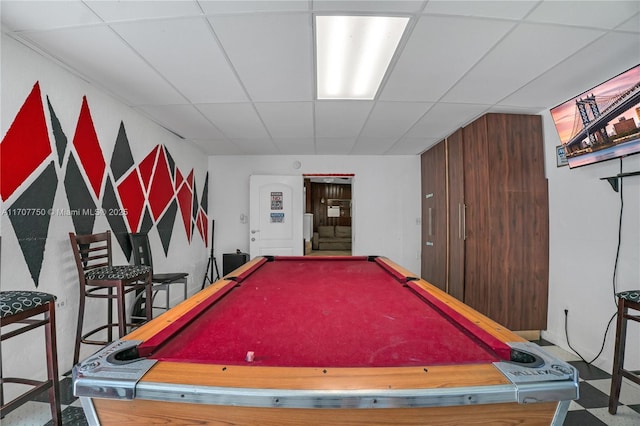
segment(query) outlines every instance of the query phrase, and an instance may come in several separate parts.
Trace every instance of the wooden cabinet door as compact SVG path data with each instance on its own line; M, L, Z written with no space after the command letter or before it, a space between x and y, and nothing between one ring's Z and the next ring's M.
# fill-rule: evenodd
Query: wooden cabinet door
M465 241L464 302L485 315L489 313L490 290L493 277L489 268L492 250L500 249L491 245L489 223L490 208L489 185L489 162L487 150L487 129L485 116L466 126L463 130L464 195L466 207L465 212Z
M447 206L446 199L446 170L445 143L442 141L421 155L422 179L422 238L421 277L441 289L446 291L447 254L447 217L446 210Z
M548 208L546 179L544 175L544 163L541 118L537 116L509 114L488 114L487 119L488 156L491 162L489 192L491 202L490 227L490 240L493 251L489 265L492 272L491 295L488 316L513 330L546 329L548 274Z
M464 278L465 264L465 221L464 170L463 131L460 129L447 138L447 164L449 231L448 276L448 293L464 302L465 276Z

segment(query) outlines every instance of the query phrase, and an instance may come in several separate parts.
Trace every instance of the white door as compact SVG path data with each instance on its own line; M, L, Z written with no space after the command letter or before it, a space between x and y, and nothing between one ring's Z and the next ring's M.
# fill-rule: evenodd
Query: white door
M303 255L303 180L301 176L251 175L250 180L250 257L269 255Z

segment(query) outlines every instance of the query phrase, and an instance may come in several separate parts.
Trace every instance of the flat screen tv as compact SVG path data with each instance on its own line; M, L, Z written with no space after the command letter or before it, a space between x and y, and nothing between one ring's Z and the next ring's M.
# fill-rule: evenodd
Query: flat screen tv
M560 138L569 167L573 168L640 153L640 64L553 108L550 111Z

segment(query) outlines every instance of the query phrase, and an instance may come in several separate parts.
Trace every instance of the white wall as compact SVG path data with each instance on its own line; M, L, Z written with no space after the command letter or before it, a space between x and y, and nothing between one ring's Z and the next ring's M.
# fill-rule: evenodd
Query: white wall
M241 224L240 214L249 215L249 176L253 174L280 175L291 175L337 173L351 173L355 175L352 188L353 210L353 255L382 255L416 273L420 274L420 214L420 156L212 156L209 161L210 179L210 199L216 200L209 215L216 221L215 238L215 252L222 273L222 253L233 253L237 249L249 253L249 224ZM298 170L292 166L297 160L303 165Z
M53 152L45 165L55 159L58 182L53 209L69 209L64 186L64 176L83 97L87 98L95 128L108 168L121 120L125 125L135 165L139 163L158 144L165 145L175 160L177 167L187 174L194 168L198 192L202 190L207 170L207 160L199 150L187 144L140 115L31 50L3 35L1 60L2 108L2 132L3 138L35 83L39 82ZM79 298L78 291L78 278L68 236L74 230L70 216L54 215L51 217L38 290L55 294L59 303L64 305L57 309L58 359L61 373L71 369ZM177 270L190 272L190 294L200 288L206 265L207 251L202 240L197 233L189 244L181 219L177 216L167 258L165 257L156 228L152 228L150 234L155 269L159 272ZM44 334L40 329L2 343L3 368L6 374L35 378L46 377L44 358ZM1 290L37 290L31 277L11 223L6 215L2 215L0 228L2 237ZM68 144L63 165L59 166L47 104L47 95L50 100L68 140ZM105 316L104 301L95 301L87 306L86 324L97 323L96 318ZM3 200L2 208L7 208L38 175L38 170L7 200ZM114 238L114 263L129 263ZM94 225L94 231L99 232L110 228L105 216L98 216ZM82 358L94 352L99 347L83 345ZM12 397L10 389L6 397ZM28 140L24 148L28 151Z
M543 337L569 350L564 330L565 320L564 310L568 309L568 333L570 343L587 361L591 361L599 352L608 322L615 313L613 282L614 269L617 253L619 221L621 202L620 197L602 177L614 176L620 172L620 160L612 160L575 169L556 166L555 147L560 143L549 112L543 115L547 174L549 182L550 252L548 331L543 333ZM621 240L615 286L615 292L631 289L640 289L640 176L624 178L623 187L624 206L621 233ZM629 322L626 358L628 368L640 370L640 324ZM615 319L608 332L603 353L594 365L611 372L615 334ZM623 172L640 171L640 154L623 159Z

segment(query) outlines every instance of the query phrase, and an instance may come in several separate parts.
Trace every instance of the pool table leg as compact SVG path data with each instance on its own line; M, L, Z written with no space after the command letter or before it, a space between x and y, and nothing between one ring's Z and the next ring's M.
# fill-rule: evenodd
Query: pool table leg
M96 426L100 425L100 423L92 398L84 397L79 397L87 422L91 426Z

